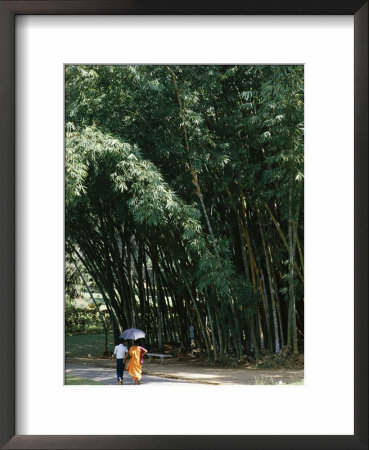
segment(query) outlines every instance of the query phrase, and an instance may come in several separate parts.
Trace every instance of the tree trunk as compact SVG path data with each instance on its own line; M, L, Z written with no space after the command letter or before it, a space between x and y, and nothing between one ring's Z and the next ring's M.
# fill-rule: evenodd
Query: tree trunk
M223 362L224 357L224 353L223 334L223 329L222 331L219 315L217 311L215 316L218 333L219 343L219 361L222 362Z
M296 240L297 223L299 211L299 205L296 206L295 218L292 212L293 206L292 191L292 187L290 187L289 194L288 221L288 231L289 253L289 274L288 279L289 283L289 322L288 345L292 344L293 352L297 354L298 353L297 334L295 305L296 301L295 298L294 275L294 263Z
M280 347L278 331L278 324L276 308L275 301L275 294L272 279L270 263L269 259L269 255L266 248L265 238L262 225L259 218L259 225L262 242L265 258L266 265L269 284L270 293L272 309L272 313L274 329L275 347L275 351L277 354L280 350Z
M272 220L277 230L286 249L288 253L290 253L290 249L286 239L281 228L275 218L272 212L269 207L266 203L264 203L265 207L269 213ZM294 263L294 267L301 281L303 285L304 283L304 279L300 269L297 264L295 260ZM303 261L303 259L300 260Z
M210 307L208 302L206 302L206 305L208 314L210 329L211 329L213 353L213 359L215 362L218 358L217 351L216 337L215 333L215 329L211 312Z
M181 277L186 285L187 291L190 297L197 316L197 318L200 324L201 330L206 348L207 354L208 354L208 358L210 358L211 352L210 346L211 344L206 331L206 328L199 310L198 307L196 300L193 295L191 288L187 280L183 275L181 270L180 267L174 257L172 259L175 267L178 273Z

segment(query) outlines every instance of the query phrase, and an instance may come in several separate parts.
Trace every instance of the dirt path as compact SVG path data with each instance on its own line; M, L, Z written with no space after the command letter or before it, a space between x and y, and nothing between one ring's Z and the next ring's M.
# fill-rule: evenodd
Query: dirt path
M186 382L212 384L215 385L243 385L266 384L289 384L304 381L304 369L298 369L294 370L288 369L252 369L243 367L229 368L212 368L180 362L169 362L165 364L155 362L151 363L145 361L143 365L143 375L176 380L181 380ZM113 360L100 359L78 358L67 358L66 363L66 367L73 365L78 367L87 369L92 367L109 369L114 371L115 364Z

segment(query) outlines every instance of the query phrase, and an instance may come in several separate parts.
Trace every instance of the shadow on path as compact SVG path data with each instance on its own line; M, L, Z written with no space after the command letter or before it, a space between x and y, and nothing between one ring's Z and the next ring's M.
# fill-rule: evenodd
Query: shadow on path
M114 369L98 367L94 367L85 365L70 364L66 363L66 373L77 377L90 379L108 385L117 385L116 373ZM181 383L186 383L186 382L179 380L165 378L143 374L141 385L151 385L155 384L166 385L171 385ZM133 380L129 374L125 370L123 380L123 385L130 385L134 386Z

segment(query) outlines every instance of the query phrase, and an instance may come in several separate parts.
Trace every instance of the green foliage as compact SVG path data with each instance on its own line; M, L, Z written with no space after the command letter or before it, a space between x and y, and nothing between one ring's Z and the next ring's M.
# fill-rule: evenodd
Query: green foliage
M80 260L107 304L112 325L121 328L132 324L133 315L146 327L152 326L152 335L158 336L162 333L182 334L194 317L211 313L223 321L225 339L239 322L245 336L250 339L249 325L260 315L259 334L272 340L270 312L262 307L260 273L267 274L266 259L270 260L274 289L267 283L268 297L273 292L289 295L289 250L281 236L286 236L293 216L303 254L303 232L304 134L304 66L71 66L66 66L66 226L67 252L78 252ZM301 317L303 314L303 267L300 259L297 264L300 272L293 282ZM266 248L262 246L260 224L265 232ZM279 325L285 332L287 320L281 320ZM158 318L163 311L164 329ZM214 347L219 336L212 336L213 342ZM246 242L246 229L251 241ZM204 342L208 339L202 330Z
M258 304L260 300L260 296L254 293L252 284L241 276L238 276L233 285L233 288L236 300L236 304L237 312L242 316L246 318L253 316L257 313L258 308Z
M94 305L87 307L77 307L74 301L70 300L66 295L65 308L65 332L68 334L80 333L85 332L99 332L103 331L101 322L97 311ZM109 328L109 317L104 313L103 313L108 326Z

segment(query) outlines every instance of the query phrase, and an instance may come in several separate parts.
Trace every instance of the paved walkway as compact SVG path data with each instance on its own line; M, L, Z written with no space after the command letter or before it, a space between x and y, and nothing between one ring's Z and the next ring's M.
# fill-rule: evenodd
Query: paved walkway
M143 384L183 382L192 383L198 383L218 385L242 385L265 384L289 384L303 381L304 377L304 369L291 370L287 369L254 369L242 367L228 368L212 368L174 361L163 364L155 362L151 363L145 360L143 367ZM108 384L116 384L115 371L115 361L104 359L72 358L66 358L66 372L84 378L88 378ZM126 371L124 377L124 381L128 384L132 384L131 378Z
M88 365L72 364L66 363L66 373L77 377L90 379L104 384L111 385L117 384L117 380L114 368L93 367ZM176 383L186 383L179 380L162 378L155 376L143 375L141 385L148 385L153 384L168 385ZM126 372L124 373L123 382L124 385L134 385L132 377Z

